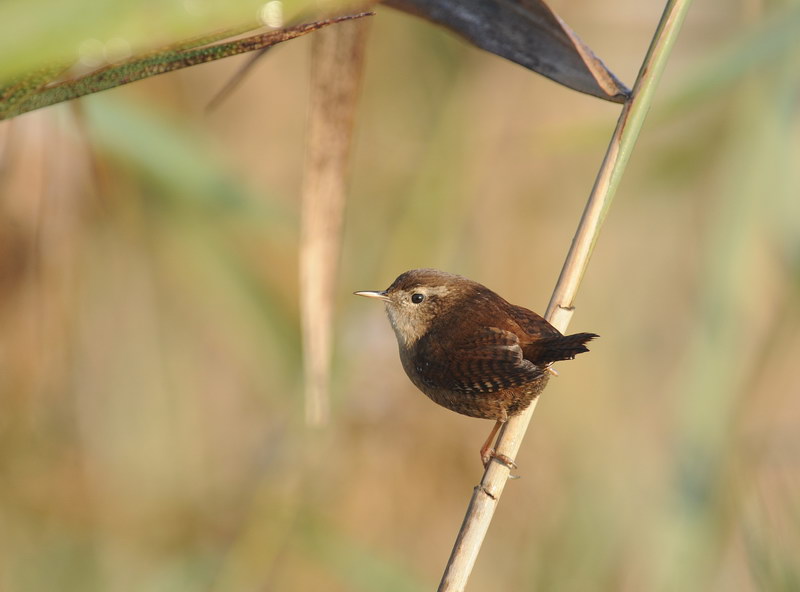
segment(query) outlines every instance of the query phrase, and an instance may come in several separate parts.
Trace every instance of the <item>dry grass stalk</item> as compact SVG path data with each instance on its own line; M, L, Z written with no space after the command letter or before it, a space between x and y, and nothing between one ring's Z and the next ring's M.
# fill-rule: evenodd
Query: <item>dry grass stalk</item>
M624 106L589 198L546 313L546 318L562 332L566 330L573 313L573 304L607 211L610 205L652 100L654 92L692 0L669 0L637 78L631 98ZM500 462L490 462L481 482L475 489L438 590L442 592L458 592L464 590L484 538L510 473L510 468ZM509 420L501 432L497 446L498 453L514 460L536 406L535 401L524 413Z
M300 285L306 401L306 421L314 426L326 423L329 413L328 389L330 370L335 279L337 275L349 155L354 125L354 115L362 78L367 20L361 20L320 31L313 37L312 56L312 79L305 175L302 200L302 218L300 260Z

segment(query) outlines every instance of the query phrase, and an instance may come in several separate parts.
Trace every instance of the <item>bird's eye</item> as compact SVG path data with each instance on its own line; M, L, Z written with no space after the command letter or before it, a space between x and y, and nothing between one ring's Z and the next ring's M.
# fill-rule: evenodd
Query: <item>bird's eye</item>
M423 294L419 293L414 293L411 297L411 301L416 304L420 303L424 300L425 296Z

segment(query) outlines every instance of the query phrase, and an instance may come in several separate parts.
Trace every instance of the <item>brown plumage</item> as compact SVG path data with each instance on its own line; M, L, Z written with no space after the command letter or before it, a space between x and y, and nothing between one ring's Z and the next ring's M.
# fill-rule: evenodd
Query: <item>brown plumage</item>
M496 424L481 452L485 465L492 456L491 443L500 425L510 417L525 410L545 386L550 374L548 368L553 362L570 359L588 350L585 343L598 336L589 332L565 336L538 314L510 303L481 284L460 276L432 269L418 269L402 273L385 292L355 292L359 295L385 300L388 316L397 337L402 365L412 382L433 401L449 409L468 416L496 420Z

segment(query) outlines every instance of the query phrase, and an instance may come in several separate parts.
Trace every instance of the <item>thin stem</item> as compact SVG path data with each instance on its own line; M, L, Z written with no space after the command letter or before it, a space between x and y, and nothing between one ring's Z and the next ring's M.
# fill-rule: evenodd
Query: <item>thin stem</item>
M565 331L572 317L574 300L582 280L605 217L613 198L652 101L656 87L689 8L692 0L668 0L663 14L639 73L629 101L624 105L578 227L547 310L546 318L561 331ZM480 484L476 486L439 587L439 592L459 592L464 590L500 497L509 476L510 468L503 463L490 462ZM497 454L515 459L536 405L535 401L524 413L510 419L501 432L497 448Z
M0 120L11 118L30 111L116 87L153 76L248 52L261 50L334 24L373 15L372 11L356 14L339 16L238 39L206 45L205 39L197 38L190 43L184 42L141 56L136 56L121 63L106 66L82 76L50 84L67 66L57 65L0 88Z

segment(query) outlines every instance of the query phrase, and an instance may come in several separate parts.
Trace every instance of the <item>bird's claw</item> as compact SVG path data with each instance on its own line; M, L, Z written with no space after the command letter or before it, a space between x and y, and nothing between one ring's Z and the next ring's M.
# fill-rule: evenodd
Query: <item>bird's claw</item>
M507 467L511 470L517 469L518 468L515 462L510 458L508 456L496 453L493 449L488 449L486 453L482 455L482 460L484 468L488 467L489 462L494 459Z

